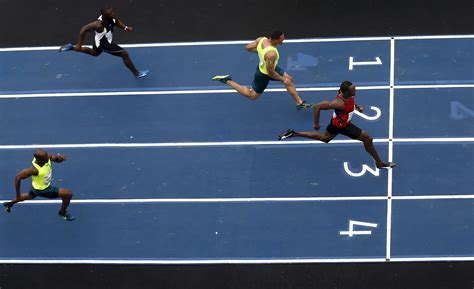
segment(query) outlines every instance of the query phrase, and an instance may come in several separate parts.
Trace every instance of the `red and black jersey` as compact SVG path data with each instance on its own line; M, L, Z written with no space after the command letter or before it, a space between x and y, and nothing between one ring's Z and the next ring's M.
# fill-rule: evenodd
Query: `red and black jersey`
M340 99L344 102L344 106L345 106L344 110L334 110L332 118L332 124L337 127L341 128L345 127L352 122L351 121L354 112L355 106L354 95L349 98L345 99L342 95L338 95L337 94L336 99Z

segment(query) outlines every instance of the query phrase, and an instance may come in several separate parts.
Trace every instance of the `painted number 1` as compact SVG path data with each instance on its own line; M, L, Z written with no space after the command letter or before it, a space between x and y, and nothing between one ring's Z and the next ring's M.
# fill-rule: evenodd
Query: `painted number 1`
M354 66L359 65L382 65L382 61L381 61L380 57L375 57L375 61L366 61L356 62L354 61L354 57L350 56L349 61L349 70L353 70Z

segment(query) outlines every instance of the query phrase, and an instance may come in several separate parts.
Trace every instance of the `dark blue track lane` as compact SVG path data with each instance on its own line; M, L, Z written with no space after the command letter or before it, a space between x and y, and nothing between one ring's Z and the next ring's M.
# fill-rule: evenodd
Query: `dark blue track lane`
M0 136L2 144L63 143L100 143L183 142L276 140L279 133L289 128L301 130L312 130L313 119L312 111L297 111L290 95L282 92L265 93L256 101L251 101L235 93L217 94L207 94L103 96L47 98L4 99L0 100ZM358 91L357 102L366 107L368 117L377 114L368 107L376 105L382 112L381 118L371 122L354 115L354 122L376 138L388 138L388 105L389 101L388 90ZM312 103L335 98L337 91L301 93L302 97ZM326 128L331 116L330 112L323 112L321 116L322 131ZM42 116L41 123L37 123L36 111L41 107ZM343 136L339 139L348 139Z
M460 143L396 143L394 146L394 157L399 166L393 172L393 195L434 195L473 194L473 188L474 182L467 172L474 172L474 146L473 142L467 143L458 142Z
M252 81L258 62L257 54L245 51L243 43L238 45L220 45L136 48L129 48L130 56L138 68L151 69L150 75L143 79L136 80L123 64L121 59L108 55L101 55L97 58L73 52L60 53L53 51L0 52L0 78L2 82L1 93L19 93L97 91L164 90L213 89L225 89L224 85L210 81L215 74L230 74L241 83L249 85ZM297 87L338 86L343 79L350 79L360 85L389 85L390 41L354 41L352 42L288 43L280 47L280 65L294 77ZM348 65L350 56L354 56L354 61L373 61L375 57L380 57L383 64L373 67L358 67L349 72ZM279 83L272 83L269 87L284 87Z
M474 98L474 88L443 88L441 89L399 89L395 91L394 103L395 107L394 112L394 136L403 138L444 137L470 137L474 136Z
M390 126L390 40L287 43L280 48L280 65L292 75L298 88L336 87L346 78L366 90L359 89L355 101L364 106L369 117L376 114L369 106L380 108L381 117L373 121L355 115L352 121L378 140L375 145L381 157L387 160L391 149L397 166L391 174L384 170L375 175L368 172L359 177L351 176L344 168L345 162L352 173L358 173L365 165L374 170L374 164L361 143L297 144L287 141L280 144L177 146L168 143L251 141L276 141L278 133L290 128L312 130L312 111L297 111L288 93L266 91L258 101L250 101L235 93L133 95L133 91L191 90L202 89L223 90L230 88L209 79L215 74L229 73L241 83L250 84L257 64L257 55L246 52L243 45L220 45L138 48L128 49L138 68L151 68L148 78L135 80L120 59L107 55L95 58L84 55L51 51L0 52L0 185L0 200L14 197L14 179L19 170L31 165L33 149L23 149L21 145L48 144L133 143L168 144L164 147L79 148L47 149L51 153L63 153L69 157L65 163L54 165L54 185L71 189L76 196L69 209L78 219L68 224L57 216L59 203L25 203L14 207L13 212L0 214L0 259L121 259L150 260L348 258L463 257L474 257L473 198L451 199L440 195L473 195L474 147L474 88L401 88L396 85L474 84L474 39L395 40L393 114L393 140L388 141ZM131 93L127 95L14 98L5 94L102 91ZM305 200L228 202L227 198L365 197L378 199L325 201ZM375 223L372 234L350 237L338 233L348 230L349 220ZM132 203L129 199L165 199L219 198L221 202L162 202ZM302 92L301 97L310 102L332 99L338 92L334 91ZM351 55L358 62L374 61L378 56L383 64L348 67ZM330 111L321 114L322 132L330 120ZM29 190L28 180L22 184L22 191ZM271 83L270 87L284 88L281 83ZM99 199L120 202L96 203ZM428 142L419 138L440 138ZM370 229L359 225L355 230ZM387 235L387 222L392 225ZM343 135L336 140L348 140Z
M443 199L441 200L397 200L393 201L392 235L392 257L407 257L454 256L474 256L474 199Z
M395 51L396 55L395 62L395 85L420 84L474 84L474 78L473 72L474 62L474 39L434 39L412 40L399 40L395 42Z
M251 146L145 148L66 149L58 150L50 149L51 153L61 152L68 156L68 161L54 166L56 184L74 190L78 199L101 198L188 198L277 197L328 196L347 196L386 195L386 171L381 171L378 177L368 173L361 177L350 177L344 170L343 162L347 162L354 172L360 171L363 164L367 164L373 168L373 162L365 151L361 143L353 144L283 145ZM0 182L8 185L0 191L0 199L12 198L14 194L13 180L17 170L31 165L32 150L2 150L0 154L3 161L11 164L11 168L3 167ZM387 156L387 144L377 144L381 156ZM31 181L24 181L24 190L30 189Z
M5 233L0 238L0 258L58 259L230 259L327 258L381 258L385 255L386 201L334 201L323 202L208 203L92 204L79 204L71 207L71 211L77 216L77 220L71 223L62 222L57 215L58 204L42 205L24 205L14 209L14 214L0 217L0 226ZM354 238L339 235L339 231L347 231L349 219L369 221L378 224L371 235ZM24 237L27 231L29 237Z

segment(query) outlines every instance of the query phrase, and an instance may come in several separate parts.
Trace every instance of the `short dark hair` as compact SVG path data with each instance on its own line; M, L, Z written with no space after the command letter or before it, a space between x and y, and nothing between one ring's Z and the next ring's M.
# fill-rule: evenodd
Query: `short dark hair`
M349 87L353 84L349 81L343 81L340 86L340 91L345 95L343 96L348 97Z
M270 38L270 39L274 40L278 40L280 38L283 33L282 31L277 30L272 32L271 31Z
M112 7L107 5L107 6L102 7L100 10L101 15L105 15L103 14L108 10L112 8Z
M48 153L42 149L36 149L34 153L34 157L37 159L44 159L48 157Z

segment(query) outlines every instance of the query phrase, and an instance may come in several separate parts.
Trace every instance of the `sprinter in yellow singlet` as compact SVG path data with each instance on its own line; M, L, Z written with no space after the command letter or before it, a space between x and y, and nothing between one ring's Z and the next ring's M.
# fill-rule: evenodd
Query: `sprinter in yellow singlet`
M36 198L37 196L45 198L53 199L58 197L62 198L62 205L60 210L58 213L61 218L67 221L72 221L75 219L66 210L74 194L70 190L56 187L51 185L52 179L52 170L51 161L60 163L67 159L64 155L50 155L44 150L39 149L34 152L34 157L32 161L32 166L21 171L17 175L15 179L16 198L10 202L6 202L3 204L5 211L9 213L13 205L19 202ZM29 178L30 176L32 179L32 186L29 193L20 193L21 180Z
M258 53L259 59L259 64L256 70L251 89L237 83L238 82L233 81L231 75L218 75L211 78L216 81L219 81L232 87L239 93L252 100L257 99L264 91L268 85L269 81L282 81L294 101L298 110L311 108L314 104L309 104L302 100L298 94L292 80L291 76L278 66L279 53L276 47L284 42L284 33L280 31L273 31L269 38L265 37L259 37L254 41L246 45L246 49L250 52L254 52Z

